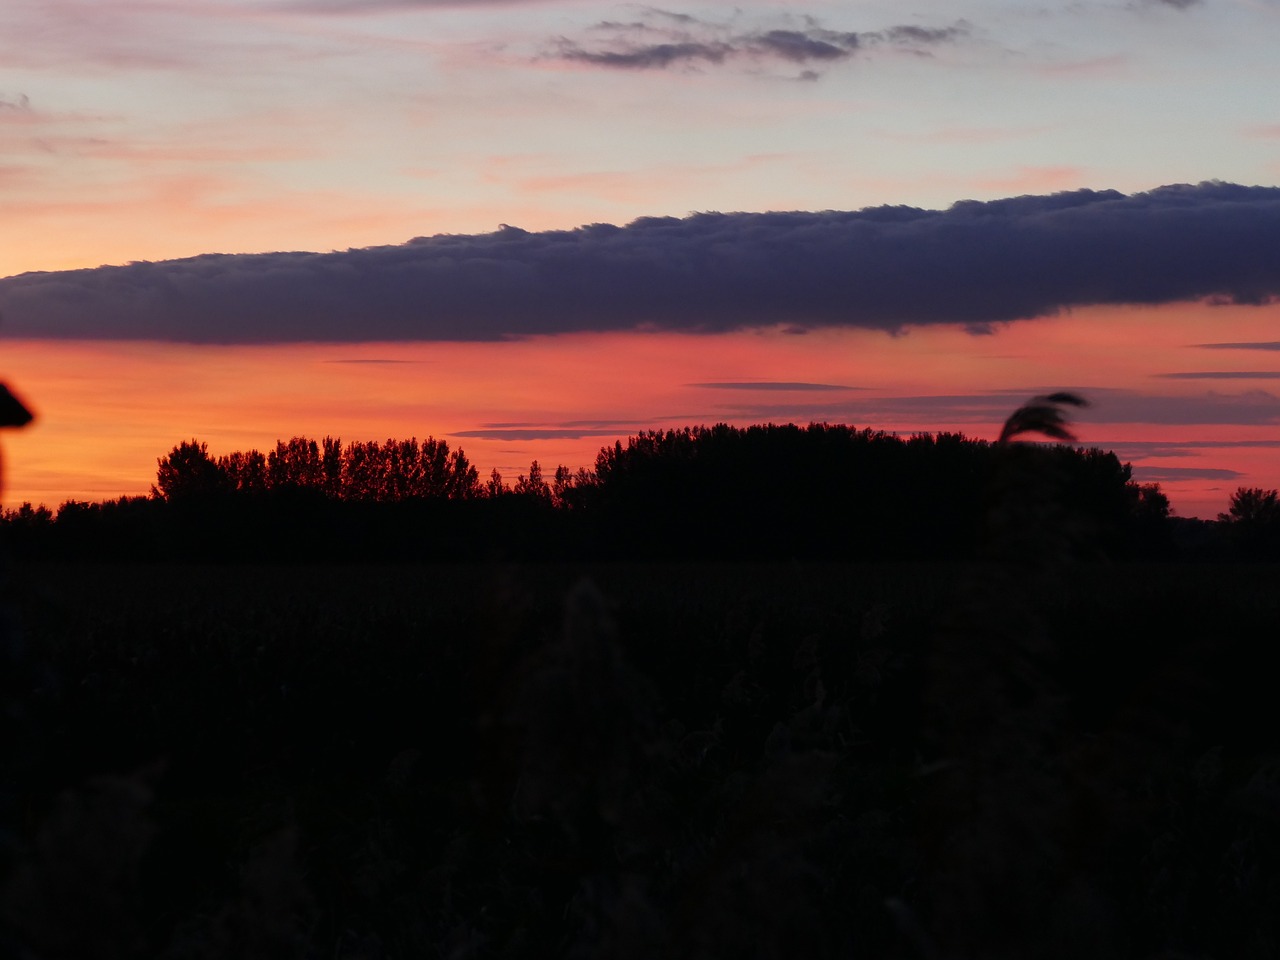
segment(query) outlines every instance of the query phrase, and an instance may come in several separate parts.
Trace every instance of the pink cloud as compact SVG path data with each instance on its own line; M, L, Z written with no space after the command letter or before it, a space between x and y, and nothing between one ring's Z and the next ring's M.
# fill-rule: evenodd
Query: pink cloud
M1050 192L1077 188L1087 181L1088 171L1080 167L1065 166L1019 166L1013 174L974 179L969 182L985 190L1013 193L1028 192Z

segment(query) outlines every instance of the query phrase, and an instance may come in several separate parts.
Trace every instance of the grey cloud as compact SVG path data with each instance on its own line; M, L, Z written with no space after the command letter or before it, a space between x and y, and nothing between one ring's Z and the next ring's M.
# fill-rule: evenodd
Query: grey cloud
M205 343L412 341L484 341L581 331L658 330L713 333L750 328L850 327L898 331L914 325L951 324L969 327L1048 315L1088 304L1155 304L1220 297L1249 303L1280 297L1280 188L1209 183L1166 187L1134 195L1092 190L982 202L963 201L942 212L899 206L848 212L708 213L639 219L624 227L600 224L534 234L510 226L485 235L437 235L397 245L328 253L210 254L183 260L22 275L0 280L0 334L11 338L134 339Z
M1117 398L1111 410L1091 419L1101 423L1128 423L1162 425L1280 425L1280 398L1264 390L1235 395L1211 394L1196 397L1135 395Z
M561 59L602 66L633 69L661 68L683 63L699 62L720 63L734 51L729 45L720 43L703 43L690 41L675 43L656 43L619 50L589 51L569 41L563 41L561 47Z
M931 424L971 424L977 421L989 422L995 428L1024 400L1038 391L1030 391L1023 397L1021 392L963 395L959 394L941 395L874 397L870 398L852 397L829 403L784 403L725 404L720 406L722 413L736 419L758 420L787 418L800 422L847 422L879 428L889 419L918 418Z
M1133 478L1142 483L1193 480L1232 480L1245 476L1241 472L1225 468L1149 466L1133 465Z
M1178 372L1155 374L1156 377L1167 379L1186 379L1190 380L1203 379L1280 379L1280 371L1195 371L1191 372Z
M775 55L785 60L797 63L804 63L814 60L828 60L841 59L850 55L858 47L858 37L856 33L834 36L830 39L820 35L816 36L793 30L772 30L751 39L750 44L755 51Z
M1095 388L1080 391L1095 403L1090 410L1081 412L1077 418L1083 422L1109 424L1185 425L1270 425L1280 423L1280 397L1264 390L1250 390L1239 393L1221 393L1213 391L1191 396L1162 395L1122 390L1103 390Z
M889 41L895 43L914 45L931 45L955 41L968 33L968 24L963 21L955 25L943 28L928 28L911 25L903 25L892 27L883 32L883 37Z
M1183 455L1185 451L1207 449L1229 449L1244 448L1273 449L1280 448L1280 440L1245 440L1232 439L1228 440L1150 441L1117 441L1115 447L1145 451L1139 455L1152 456Z
M343 15L351 15L419 9L464 8L480 6L527 6L548 4L556 0L282 0L264 5L266 9L287 13Z
M533 421L521 421L489 422L480 424L480 429L487 430L513 428L562 429L588 429L601 428L611 431L636 427L644 427L650 425L651 421L643 420L586 419L548 423Z
M1131 0L1127 5L1128 9L1140 11L1146 8L1157 8L1164 7L1179 10L1186 10L1201 4L1204 0Z
M856 387L829 384L802 382L752 381L742 381L740 382L714 382L692 383L687 386L700 388L754 391L812 392L843 391L865 389Z
M1039 389L1003 390L988 393L881 397L852 397L837 403L727 404L721 406L722 415L738 419L792 418L798 421L844 421L880 427L887 419L915 419L932 425L989 423L994 431L1017 406L1034 395L1052 392L1048 386ZM1195 396L1172 396L1113 389L1052 385L1052 390L1061 389L1087 398L1090 407L1072 413L1083 444L1092 445L1091 433L1096 425L1136 424L1189 425L1271 425L1280 423L1280 397L1264 391L1248 391L1237 394L1208 393Z
M554 425L543 427L512 428L502 427L490 427L471 430L452 432L449 436L462 439L476 439L518 441L547 440L575 440L594 437L609 437L626 436L629 431L634 432L635 427L622 427L618 429L598 428L589 429L585 428L559 427Z
M900 26L863 33L826 29L815 18L803 17L799 22L773 28L741 29L663 10L645 10L645 19L630 22L602 21L589 30L590 40L561 37L553 43L551 57L605 67L636 69L661 68L699 63L719 65L735 58L778 61L789 64L806 65L834 62L848 58L865 46L882 44L911 48L956 41L968 31L965 23L939 28ZM803 79L815 79L818 73L810 68L799 75Z
M7 113L30 113L31 109L29 97L25 94L19 94L12 96L0 93L0 115Z
M644 9L645 15L661 20L665 20L686 25L698 24L704 22L692 15L688 14L656 7L648 7Z
M1280 440L1199 440L1153 441L1115 440L1111 441L1100 441L1098 445L1114 451L1125 460L1198 457L1205 451L1216 451L1240 449L1280 449Z
M1203 349L1236 350L1280 351L1280 341L1272 341L1270 342L1236 342L1206 343L1192 345Z
M632 435L644 429L654 428L655 424L677 422L681 424L703 423L708 418L698 415L679 415L640 420L586 419L547 423L529 422L493 422L480 424L476 429L453 432L448 435L454 438L517 441L570 440L596 437L605 438L620 438Z

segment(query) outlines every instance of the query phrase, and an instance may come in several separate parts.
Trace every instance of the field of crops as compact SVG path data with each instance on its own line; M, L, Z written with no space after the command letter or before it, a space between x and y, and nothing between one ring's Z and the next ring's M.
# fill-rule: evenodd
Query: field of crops
M289 957L614 957L1275 956L1280 946L1280 744L1269 656L1280 630L1275 567L1085 565L1042 572L942 565L777 565L58 565L14 568L6 589L17 641L7 691L18 748L8 760L6 910L15 941L39 956Z

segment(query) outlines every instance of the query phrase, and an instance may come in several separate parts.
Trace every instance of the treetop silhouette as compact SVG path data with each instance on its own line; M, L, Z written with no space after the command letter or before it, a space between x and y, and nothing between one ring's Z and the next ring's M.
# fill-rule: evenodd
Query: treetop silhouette
M417 499L469 499L483 495L477 471L461 450L451 451L445 441L434 438L343 443L329 436L320 441L296 436L265 454L255 449L213 458L202 441L183 441L157 461L158 473L152 496L171 501L233 493L244 494L307 490L335 500L393 502Z

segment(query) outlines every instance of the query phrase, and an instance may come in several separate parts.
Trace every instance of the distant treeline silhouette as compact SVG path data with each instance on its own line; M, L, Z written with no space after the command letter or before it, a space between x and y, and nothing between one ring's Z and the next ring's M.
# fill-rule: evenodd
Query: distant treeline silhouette
M592 470L559 466L548 480L537 460L509 486L495 469L484 483L464 453L435 438L346 443L295 437L267 452L252 450L214 456L199 440L182 441L160 459L151 495L98 503L68 502L56 512L24 505L3 515L13 543L38 555L226 559L769 559L950 559L974 556L1012 487L1029 486L1038 498L1031 506L1066 539L1061 549L1079 557L1168 557L1188 531L1170 518L1169 501L1157 484L1139 484L1114 452L1063 445L995 444L954 433L900 435L817 422L809 425L704 426L645 431L600 449ZM1276 511L1266 509L1268 491L1239 491L1221 525L1237 535L1215 539L1223 551L1235 542L1260 558L1274 551Z
M251 494L283 490L313 490L333 499L387 502L417 499L465 499L482 495L477 472L461 450L451 451L446 442L432 438L347 443L327 436L321 441L296 436L265 454L255 449L212 458L205 443L195 440L181 442L159 461L153 495L170 501L206 498L228 493Z

